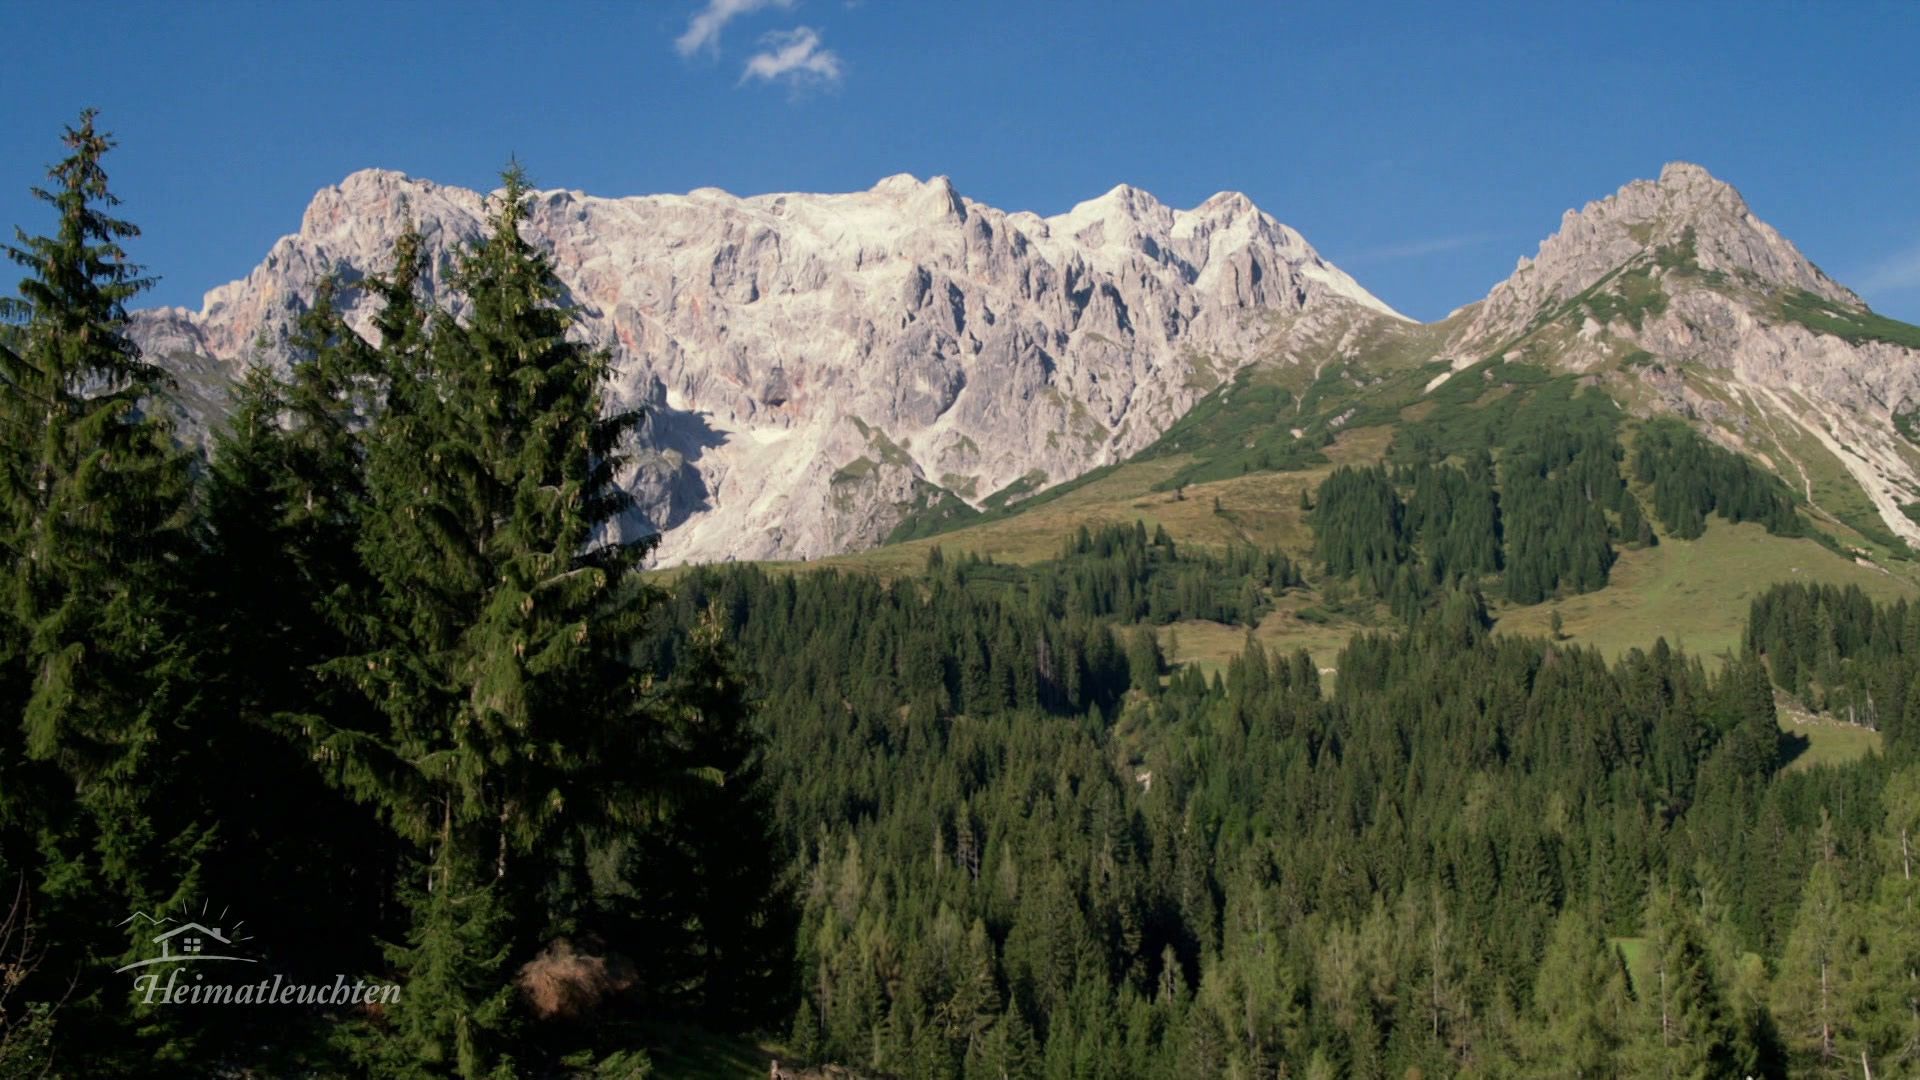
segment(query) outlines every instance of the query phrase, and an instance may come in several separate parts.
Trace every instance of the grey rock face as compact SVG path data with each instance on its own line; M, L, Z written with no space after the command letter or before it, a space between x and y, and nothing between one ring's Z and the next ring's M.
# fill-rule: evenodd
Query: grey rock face
M1858 297L1826 276L1771 226L1755 217L1737 191L1695 164L1670 163L1657 181L1636 180L1609 197L1565 213L1559 230L1542 243L1534 259L1521 258L1513 274L1493 289L1454 341L1456 348L1483 346L1520 335L1537 313L1570 300L1637 256L1661 250L1687 251L1701 270L1767 283L1772 288L1798 288L1847 306L1864 306Z
M1818 269L1772 227L1756 218L1738 192L1694 164L1668 164L1657 181L1634 181L1607 198L1565 215L1560 229L1481 302L1455 314L1460 323L1443 350L1457 368L1495 354L1541 360L1585 372L1637 353L1649 361L1612 377L1620 398L1697 419L1708 434L1761 459L1818 505L1814 479L1830 460L1867 494L1888 532L1920 544L1920 528L1899 507L1920 499L1920 451L1899 433L1892 416L1920 409L1920 352L1859 334L1850 339L1814 329L1793 317L1789 307L1820 303L1841 316L1869 317L1865 302Z
M975 501L1037 470L1056 483L1145 447L1199 396L1196 365L1224 374L1274 346L1275 317L1336 310L1371 318L1401 318L1242 195L1221 193L1191 210L1175 210L1125 185L1056 217L1004 212L960 196L943 176L924 182L901 174L855 194L736 197L717 190L610 200L562 190L537 193L527 223L585 316L579 332L615 354L618 398L650 409L640 464L628 479L641 508L623 532L663 531L662 562L817 556L877 544L926 489L943 486ZM459 246L481 233L486 200L478 193L369 169L317 194L296 234L281 239L248 278L210 291L201 310L163 309L139 313L135 333L146 348L183 370L237 372L248 363L285 364L287 332L328 271L350 282L387 268L392 240L410 216L425 234L436 296ZM355 329L369 333L371 306L351 288L342 298ZM189 425L211 422L199 404Z

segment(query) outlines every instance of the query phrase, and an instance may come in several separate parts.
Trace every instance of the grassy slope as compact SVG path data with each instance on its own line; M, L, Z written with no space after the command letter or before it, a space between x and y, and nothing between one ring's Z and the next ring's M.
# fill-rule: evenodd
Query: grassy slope
M1787 771L1797 771L1828 765L1845 764L1879 751L1882 745L1882 736L1878 731L1824 721L1805 724L1794 724L1783 719L1781 726L1788 736Z
M1813 714L1783 693L1776 692L1776 705L1779 725L1785 734L1783 752L1789 772L1850 762L1880 750L1883 741L1880 733L1841 720L1833 716Z
M1560 610L1569 640L1595 646L1613 657L1665 635L1669 642L1708 657L1737 648L1750 600L1775 582L1804 581L1856 584L1879 600L1920 595L1911 581L1876 567L1859 565L1810 540L1772 537L1755 524L1730 525L1716 518L1698 541L1670 540L1643 551L1622 550L1608 589L1527 608L1497 608L1498 632L1546 635L1553 610ZM1304 561L1312 538L1297 504L1302 488L1312 489L1334 466L1380 460L1392 435L1389 428L1349 430L1324 451L1329 463L1287 473L1257 473L1186 487L1183 498L1154 487L1187 466L1179 455L1130 463L1070 493L1021 513L930 538L822 560L810 566L866 570L891 576L918 572L935 544L951 555L971 551L1000 562L1029 563L1051 558L1076 527L1144 520L1149 528L1163 524L1178 542L1218 548L1236 541L1279 547ZM1384 623L1350 614L1313 622L1319 598L1308 589L1287 595L1258 628L1257 638L1274 649L1306 648L1326 667L1350 635ZM1176 660L1196 662L1209 672L1243 647L1245 629L1187 622L1174 628Z
M1524 366L1474 365L1429 392L1424 387L1441 368L1425 360L1442 336L1437 327L1350 340L1311 363L1261 365L1243 372L1139 456L942 533L788 568L832 567L902 576L920 571L932 546L1022 565L1052 558L1075 528L1138 520L1167 529L1179 542L1218 548L1234 542L1276 546L1305 563L1312 538L1298 507L1301 489L1311 490L1337 465L1380 461L1401 426L1425 427L1444 444L1455 427L1505 423L1504 398L1529 392L1550 375ZM1802 432L1774 430L1775 425L1753 430L1755 446L1802 497L1812 494L1811 518L1844 544L1874 550L1887 568L1860 565L1810 540L1774 538L1755 525L1732 526L1716 518L1699 541L1666 541L1646 551L1622 551L1607 590L1532 607L1496 609L1497 632L1545 635L1557 608L1569 639L1616 656L1660 638L1708 657L1736 648L1751 598L1778 581L1855 583L1880 600L1919 594L1920 565L1883 559L1887 552L1845 523L1874 516L1843 468ZM1306 647L1325 668L1350 635L1391 621L1363 611L1327 614L1315 589L1285 595L1255 633L1272 648ZM1189 622L1161 632L1177 660L1212 669L1244 646L1245 629ZM1522 338L1542 337L1559 324L1551 315ZM1601 378L1611 391L1633 387L1635 379ZM1746 413L1752 404L1729 394L1728 406ZM1709 378L1705 390L1713 397L1726 392ZM1338 432L1330 444L1314 449L1324 432ZM1631 355L1611 367L1642 362Z
M1561 611L1567 636L1575 643L1595 646L1614 657L1633 647L1645 647L1659 636L1694 653L1710 656L1737 649L1751 600L1775 583L1800 581L1856 585L1882 601L1917 595L1913 584L1881 570L1856 564L1810 540L1773 537L1757 524L1730 525L1716 517L1701 538L1692 542L1666 539L1651 549L1621 552L1607 589L1537 606L1499 611L1498 632L1546 635L1553 610Z
M1594 646L1615 659L1634 647L1646 648L1658 637L1708 658L1737 650L1751 600L1776 582L1799 581L1858 585L1871 596L1884 601L1920 595L1911 582L1853 563L1809 540L1772 537L1755 524L1730 525L1716 519L1696 542L1668 540L1645 551L1623 551L1608 589L1530 607L1496 607L1496 632L1547 637L1553 610L1560 610L1569 643ZM1307 648L1324 668L1332 666L1336 654L1352 634L1385 625L1385 621L1336 616L1324 624L1302 620L1292 612L1312 606L1314 597L1297 593L1283 599L1279 609L1260 624L1256 637L1273 649ZM1198 663L1208 673L1244 647L1244 629L1185 622L1174 628L1178 647L1172 659ZM1815 744L1855 742L1858 729L1832 725L1805 725L1790 730L1815 734Z
M947 555L972 552L1001 562L1028 564L1054 557L1075 528L1143 520L1150 529L1161 524L1180 542L1222 549L1231 542L1278 546L1296 554L1306 551L1311 539L1298 506L1301 489L1315 487L1336 465L1378 461L1392 435L1386 428L1368 428L1346 432L1322 452L1329 462L1298 471L1255 473L1186 487L1183 492L1155 490L1157 486L1186 467L1190 459L1177 455L1127 463L1070 492L1010 516L990 520L937 536L819 560L813 566L868 570L888 575L918 572L925 564L929 549L939 545ZM1214 499L1219 498L1220 513L1214 513Z

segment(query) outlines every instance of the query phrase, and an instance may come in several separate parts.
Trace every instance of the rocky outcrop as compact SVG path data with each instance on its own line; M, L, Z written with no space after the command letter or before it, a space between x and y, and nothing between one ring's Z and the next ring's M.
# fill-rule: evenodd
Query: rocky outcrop
M1126 185L1054 217L1005 212L962 197L945 177L922 181L902 174L856 194L736 197L721 191L614 199L556 190L536 194L527 224L584 314L580 331L615 354L618 397L649 409L642 459L628 479L641 508L625 532L663 531L662 561L810 557L876 544L913 504L942 489L974 501L1035 472L1056 483L1146 446L1222 374L1278 347L1296 316L1401 319L1288 229L1238 194L1220 194L1190 210L1175 210ZM135 329L144 346L205 385L210 370L234 374L247 363L285 364L287 334L323 275L336 271L347 284L386 267L391 241L409 218L425 233L436 295L461 244L479 235L486 204L482 194L370 169L315 197L296 234L281 239L248 278L210 291L201 309L140 312ZM372 309L351 287L342 296L354 326L367 333ZM187 405L188 423L207 425L213 405Z
M615 354L617 397L648 412L641 455L626 478L640 507L622 534L662 533L661 562L812 557L878 544L914 507L981 501L1010 484L1057 483L1146 447L1208 389L1246 363L1401 363L1438 354L1457 370L1495 354L1591 374L1633 409L1684 414L1721 441L1759 457L1817 504L1835 484L1859 489L1834 516L1920 543L1920 529L1902 508L1920 501L1920 450L1899 429L1920 430L1920 333L1879 319L1752 212L1738 192L1693 164L1677 164L1564 216L1559 230L1481 301L1428 328L1414 328L1242 195L1225 192L1183 211L1125 184L1056 216L1005 212L963 197L945 178L888 177L864 193L736 197L721 191L614 199L553 190L534 196L527 225L583 313L579 331ZM286 363L288 331L325 273L341 274L350 320L367 333L372 311L351 283L386 266L392 240L409 218L425 233L436 299L459 308L442 286L459 248L484 226L484 195L372 169L318 193L300 225L246 278L209 292L200 311L162 309L137 315L136 337L174 369L180 389L170 404L186 429L203 431L218 418L227 382L248 362Z
M1864 492L1885 532L1920 544L1920 528L1901 507L1920 499L1920 452L1893 420L1920 409L1920 353L1894 339L1913 336L1872 314L1859 297L1827 276L1772 227L1756 218L1738 192L1694 164L1668 164L1657 181L1634 181L1607 198L1566 214L1558 231L1481 302L1455 314L1459 325L1442 350L1456 368L1499 354L1604 374L1628 401L1689 416L1724 443L1760 458L1818 505L1818 479L1849 481Z
M1609 197L1566 212L1558 231L1544 241L1533 258L1520 258L1513 274L1494 288L1452 340L1448 348L1461 356L1518 337L1543 313L1569 301L1635 259L1661 252L1682 253L1702 271L1768 284L1776 288L1797 288L1845 305L1863 306L1858 297L1826 276L1771 226L1755 217L1737 191L1696 164L1670 162L1657 180L1634 180Z

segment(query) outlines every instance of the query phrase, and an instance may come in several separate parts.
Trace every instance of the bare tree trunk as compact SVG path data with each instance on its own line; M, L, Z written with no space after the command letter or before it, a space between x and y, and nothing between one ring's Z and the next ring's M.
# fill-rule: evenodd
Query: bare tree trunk
M1660 973L1661 995L1661 1028L1663 1047L1668 1047L1672 1046L1667 985L1667 975L1663 965Z
M1831 1025L1829 1019L1829 992L1828 975L1829 969L1827 960L1823 957L1821 964L1821 1040L1823 1060L1830 1059L1834 1056Z
M1433 1035L1437 1041L1440 1033L1440 1010L1437 959L1436 957L1436 965L1430 976L1432 1021Z

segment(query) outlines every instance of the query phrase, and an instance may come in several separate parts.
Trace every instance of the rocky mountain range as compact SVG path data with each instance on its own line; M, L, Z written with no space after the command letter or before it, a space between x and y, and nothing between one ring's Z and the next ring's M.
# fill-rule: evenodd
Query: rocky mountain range
M644 453L629 480L640 505L628 533L663 532L660 562L821 556L880 543L904 519L949 507L998 505L1139 451L1240 367L1258 362L1319 364L1336 357L1364 364L1368 342L1414 336L1441 367L1429 389L1491 355L1589 372L1632 409L1686 414L1721 441L1756 456L1864 533L1920 540L1905 506L1920 499L1920 455L1901 430L1920 403L1920 336L1873 313L1752 213L1735 190L1693 165L1675 164L1577 212L1484 299L1425 329L1400 316L1244 196L1225 192L1183 211L1125 185L1053 217L1003 211L961 196L946 178L889 177L864 193L738 197L716 190L614 199L556 190L537 193L528 224L584 315L580 330L615 354L618 396L648 409ZM317 194L301 222L246 279L209 291L201 310L157 309L136 315L136 337L182 377L179 408L189 430L215 423L226 384L249 363L287 364L286 334L325 273L350 283L387 266L392 239L411 218L426 236L436 294L458 246L479 234L486 198L472 191L369 169ZM362 295L349 287L343 299L357 328L371 319Z
M582 331L615 354L620 397L647 407L646 452L631 481L642 517L629 532L663 531L660 561L811 557L878 543L910 510L1058 483L1145 446L1229 371L1256 358L1294 327L1352 320L1404 320L1241 194L1222 193L1190 210L1175 210L1126 185L1054 217L1005 212L960 196L948 180L895 176L862 193L739 198L717 190L609 200L561 190L538 193L528 222L584 316ZM314 198L297 233L282 239L248 278L210 291L201 309L142 311L135 330L144 347L191 377L187 421L204 429L219 400L218 386L250 363L286 364L288 330L327 272L349 283L387 266L392 241L410 216L427 238L431 290L439 292L456 247L480 233L484 196L383 171L362 171ZM372 316L358 291L343 297L357 329Z

